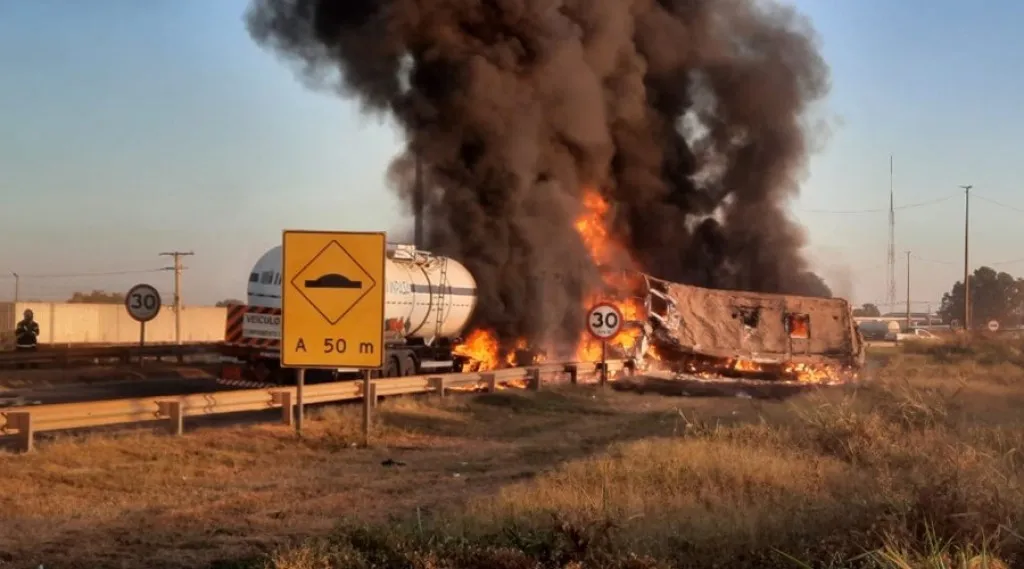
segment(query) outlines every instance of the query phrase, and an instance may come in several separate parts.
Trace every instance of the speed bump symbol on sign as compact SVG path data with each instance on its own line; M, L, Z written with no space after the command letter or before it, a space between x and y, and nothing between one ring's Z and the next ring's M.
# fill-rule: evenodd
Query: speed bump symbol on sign
M287 367L316 368L346 368L369 369L382 367L384 354L384 292L386 237L383 232L324 232L287 230L283 233L282 262L283 269L281 363Z

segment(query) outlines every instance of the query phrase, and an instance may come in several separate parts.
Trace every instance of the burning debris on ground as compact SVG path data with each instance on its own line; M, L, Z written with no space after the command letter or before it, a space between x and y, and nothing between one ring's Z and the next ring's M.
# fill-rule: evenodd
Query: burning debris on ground
M808 24L788 7L754 0L700 0L689 2L589 0L485 2L462 0L253 0L247 19L255 40L298 62L304 77L359 101L366 112L390 114L405 132L408 147L392 166L391 177L404 204L422 206L427 248L463 261L478 282L474 329L455 351L469 369L490 370L540 359L598 361L603 346L583 329L587 309L598 301L613 301L626 320L620 333L606 343L611 357L629 357L650 365L686 365L687 353L702 357L701 373L772 373L740 369L768 352L789 376L818 379L829 365L855 366L860 342L848 337L843 301L817 307L806 335L795 327L804 311L785 307L809 303L789 295L832 296L826 285L806 266L803 230L787 216L786 202L796 195L808 148L804 126L808 107L828 91L828 73ZM762 307L768 307L759 324L738 313ZM777 293L774 297L743 298L741 291ZM687 293L710 304L681 300Z

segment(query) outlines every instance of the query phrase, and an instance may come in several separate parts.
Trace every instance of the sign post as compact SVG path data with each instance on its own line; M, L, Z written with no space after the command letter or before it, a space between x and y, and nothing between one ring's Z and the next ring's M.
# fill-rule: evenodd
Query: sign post
M373 405L372 370L382 368L384 360L384 323L386 236L384 232L340 232L288 230L283 232L282 257L282 311L280 353L282 367L297 368L296 431L302 436L305 370L310 368L329 369L347 368L364 370L363 394L365 417ZM369 423L364 420L364 439L369 442Z
M125 298L125 306L128 313L134 320L140 323L140 348L144 348L145 342L145 327L147 322L153 320L159 313L162 305L162 301L159 292L152 286L148 284L137 284L128 291ZM139 366L143 365L143 355L140 349L139 360Z
M999 330L1000 326L999 322L997 320L993 319L988 322L987 327L990 332L996 332Z
M605 385L608 379L607 360L607 341L617 335L621 328L622 322L622 313L614 304L603 302L595 305L588 311L587 320L588 330L593 337L601 342L600 385Z

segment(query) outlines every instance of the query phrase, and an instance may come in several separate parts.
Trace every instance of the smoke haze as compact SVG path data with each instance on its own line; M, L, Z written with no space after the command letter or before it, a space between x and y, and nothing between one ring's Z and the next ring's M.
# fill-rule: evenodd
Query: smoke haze
M583 317L580 298L598 278L572 222L580 215L583 188L598 190L612 205L612 231L646 272L665 279L711 287L829 296L825 283L809 270L803 254L804 231L786 216L786 202L796 196L810 144L802 124L809 106L828 92L830 76L807 23L789 7L751 0L254 0L246 19L254 40L293 61L311 86L332 88L360 102L365 112L391 113L405 130L409 146L388 174L404 203L411 203L414 155L419 157L428 190L426 226L430 248L463 261L479 281L478 323L492 328L503 338L576 339Z

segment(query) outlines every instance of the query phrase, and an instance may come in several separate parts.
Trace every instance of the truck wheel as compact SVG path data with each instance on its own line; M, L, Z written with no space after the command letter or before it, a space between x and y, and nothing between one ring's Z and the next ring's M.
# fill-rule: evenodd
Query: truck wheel
M402 376L413 376L417 374L415 360L411 354L407 354L401 357L401 366Z
M400 366L399 361L397 357L389 357L386 366L384 376L388 378L400 377Z

